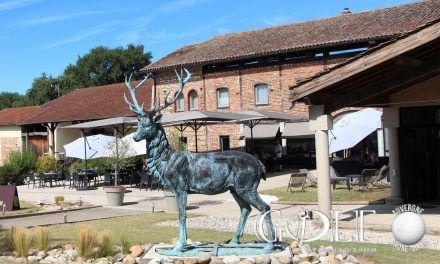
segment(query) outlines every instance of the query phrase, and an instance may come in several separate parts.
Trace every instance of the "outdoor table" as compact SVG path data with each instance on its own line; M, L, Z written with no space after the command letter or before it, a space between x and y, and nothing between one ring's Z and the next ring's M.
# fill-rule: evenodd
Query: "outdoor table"
M77 172L79 184L77 187L77 190L85 189L87 186L88 184L90 188L90 181L93 180L94 182L94 186L96 186L96 178L98 175L98 173L96 171L88 170L86 171L81 171Z
M52 180L56 179L57 175L58 177L59 172L46 172L48 173L43 173L45 177L44 182L47 178L48 180L49 178L49 185L50 183L49 187L51 188L53 187L52 182ZM40 178L40 182L41 184L41 179ZM45 184L43 181L42 185L43 184Z

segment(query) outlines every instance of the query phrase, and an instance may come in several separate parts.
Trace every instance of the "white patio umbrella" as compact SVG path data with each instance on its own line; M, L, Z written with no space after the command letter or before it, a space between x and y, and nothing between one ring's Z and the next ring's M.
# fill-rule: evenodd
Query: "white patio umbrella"
M344 116L333 125L333 129L329 131L329 152L332 153L344 149L350 148L355 146L359 142L367 136L382 126L381 118L382 112L371 108L367 108L362 110L344 115Z
M79 158L84 160L102 157L105 157L107 154L107 147L109 143L115 141L115 136L109 136L101 134L96 134L98 135L93 135L79 138L63 146L65 150L67 157Z
M134 132L132 133L127 135L122 138L121 141L125 141L126 142L129 147L130 145L131 150L130 154L132 153L133 156L143 155L146 154L146 140L144 139L138 142L134 141L133 136L136 133Z

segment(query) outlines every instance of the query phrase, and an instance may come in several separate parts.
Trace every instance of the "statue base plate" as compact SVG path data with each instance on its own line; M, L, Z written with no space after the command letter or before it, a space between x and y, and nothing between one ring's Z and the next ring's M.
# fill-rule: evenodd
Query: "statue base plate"
M172 251L174 245L160 244L155 245L142 256L141 263L147 263L153 259L167 258L176 259L197 259L201 257L212 257L221 258L229 256L237 256L241 259L245 259L250 257L254 257L260 255L266 255L273 256L278 258L284 256L291 257L292 253L288 244L280 242L282 243L274 243L273 249L269 250L267 249L268 243L250 243L234 245L213 243L185 245L184 251L176 253Z

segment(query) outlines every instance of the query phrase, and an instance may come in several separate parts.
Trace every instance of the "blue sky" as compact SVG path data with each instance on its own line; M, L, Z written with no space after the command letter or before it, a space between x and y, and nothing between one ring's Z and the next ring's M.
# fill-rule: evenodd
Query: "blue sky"
M86 0L0 0L0 92L17 92L24 95L32 85L32 81L43 73L56 77L62 74L68 64L75 64L78 57L88 53L91 48L101 45L111 48L124 47L130 43L144 45L145 51L151 51L154 61L183 46L207 40L216 35L255 29L302 21L306 21L339 15L342 10L347 7L353 12L358 12L414 2L415 0L281 0L270 1L256 0Z

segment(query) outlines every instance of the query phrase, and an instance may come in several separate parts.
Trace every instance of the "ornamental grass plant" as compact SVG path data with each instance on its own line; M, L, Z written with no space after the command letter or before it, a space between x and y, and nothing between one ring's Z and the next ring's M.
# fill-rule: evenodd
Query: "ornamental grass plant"
M33 240L33 239L32 235L28 229L23 228L19 227L14 227L16 228L11 228L10 238L12 242L12 247L17 254L18 256L22 257L26 256L31 248Z
M87 226L82 225L78 227L78 229L76 241L76 247L78 255L79 256L84 258L88 258L93 256L93 249L97 243L97 234L91 228Z
M46 251L49 247L50 240L50 236L49 229L46 227L37 227L33 230L34 236L34 243L36 248L40 251Z
M103 231L98 233L98 247L99 245L98 257L103 257L112 256L114 253L112 242L109 231Z

